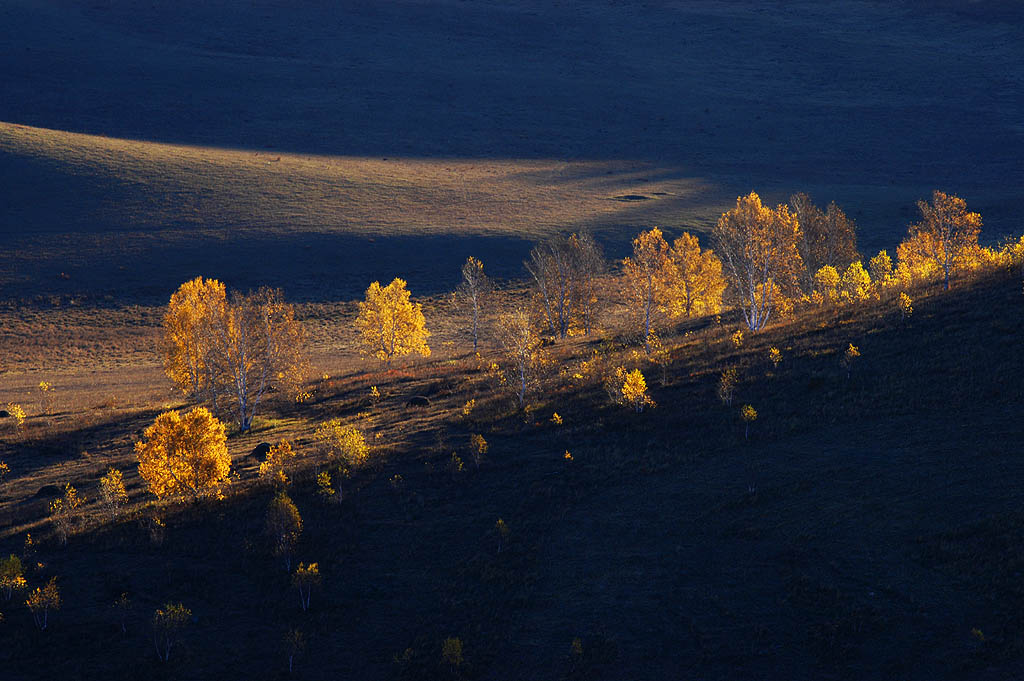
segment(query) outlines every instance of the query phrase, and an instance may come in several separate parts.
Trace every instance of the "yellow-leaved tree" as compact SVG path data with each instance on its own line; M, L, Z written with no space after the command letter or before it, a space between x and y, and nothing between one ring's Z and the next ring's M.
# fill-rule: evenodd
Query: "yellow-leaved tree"
M303 353L306 337L304 329L295 318L293 306L285 302L281 290L264 288L244 295L236 294L227 301L223 285L215 280L204 280L200 277L183 284L172 296L164 320L165 369L168 375L186 395L207 400L216 411L221 398L226 398L235 412L240 431L249 431L256 411L267 391L276 388L296 392L306 374L306 361Z
M753 191L750 195L738 197L735 207L721 216L713 230L718 250L724 264L727 279L736 293L744 319L751 331L757 331L765 327L774 309L780 308L799 291L798 278L804 265L798 250L798 244L802 237L798 220L785 205L779 205L775 209L762 205L760 197Z
M144 432L144 441L135 443L135 452L139 462L139 474L147 483L151 492L159 497L176 496L190 496L194 498L218 494L229 477L231 460L227 450L225 427L207 408L197 407L183 415L173 410L160 414Z
M531 314L526 308L519 308L500 315L497 326L498 339L504 354L515 373L514 389L518 406L524 409L529 385L533 382L538 355L542 342Z
M840 279L840 294L844 300L854 302L866 300L872 296L872 283L869 275L859 260L858 260L851 263Z
M901 247L913 252L910 260L914 256L934 264L944 277L944 289L949 290L951 273L964 265L963 258L978 249L978 238L982 224L981 216L977 213L968 212L965 201L959 197L935 190L931 202L919 201L918 207L922 215L921 222L910 225L908 238Z
M359 313L355 323L361 335L365 352L372 355L389 366L394 357L418 353L426 358L431 353L426 341L430 334L427 330L421 304L411 302L406 280L396 278L384 288L375 280L366 291L365 300L359 303Z
M631 313L638 323L646 351L650 353L652 334L660 319L668 310L677 278L677 274L671 255L671 250L660 229L656 227L642 233L633 240L633 255L622 260L625 279L625 291Z
M673 242L670 256L675 269L673 284L674 293L671 308L673 316L684 316L688 317L715 314L721 311L723 293L727 286L722 270L722 263L710 249L701 250L698 238L685 232Z
M227 305L225 286L217 280L197 277L182 284L171 297L163 322L164 340L164 368L168 376L184 394L194 397L202 396L214 387L214 378L211 374L212 367L208 361L209 343L209 325L213 317L220 313Z

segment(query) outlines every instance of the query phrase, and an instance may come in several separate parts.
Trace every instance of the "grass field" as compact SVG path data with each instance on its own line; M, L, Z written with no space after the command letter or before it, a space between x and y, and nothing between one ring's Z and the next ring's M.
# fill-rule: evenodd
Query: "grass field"
M913 203L937 188L955 192L984 217L986 242L1021 232L1024 167L1024 8L997 1L850 2L353 0L139 3L126 0L0 0L0 404L20 402L30 415L22 431L0 418L0 457L12 470L0 489L0 556L20 551L27 531L37 539L32 585L57 574L65 601L48 632L37 632L20 603L0 601L0 679L288 679L280 640L288 627L302 627L310 640L294 679L1010 679L1024 670L1024 515L1020 512L1021 286L1017 273L998 273L950 292L914 291L914 316L903 322L890 301L835 312L805 311L733 346L734 316L683 323L666 336L674 358L663 377L621 342L617 306L603 342L575 339L554 344L545 388L525 418L481 371L445 300L467 255L476 255L501 283L501 303L524 295L522 261L535 240L567 230L592 229L614 260L644 227L706 232L737 195L755 189L773 203L805 190L821 205L835 199L858 222L862 254L894 248L917 213ZM313 400L302 405L273 396L251 434L228 439L237 479L224 501L162 506L142 487L131 446L160 411L184 404L160 368L160 319L169 295L180 283L201 273L239 289L280 285L310 334ZM305 616L261 530L270 491L257 484L253 445L288 438L307 456L316 424L334 416L358 424L373 440L373 465L353 477L339 506L318 500L309 457L296 469L292 493L306 522L296 559L320 562L325 581ZM352 327L354 303L370 281L398 275L425 304L434 355L387 371L359 358ZM658 407L638 415L611 404L603 388L559 372L596 352L604 365L642 363ZM152 610L173 599L195 613L170 664L157 663L150 638ZM82 527L62 548L48 520L46 487L68 482L88 497ZM96 484L111 465L124 469L132 505L125 519L106 522ZM725 408L714 395L719 373L730 365L741 371L735 406ZM465 664L455 671L439 661L442 641L455 635L465 643ZM125 591L134 601L123 636L110 604ZM485 434L491 450L478 467L468 452L471 433ZM748 441L735 412L748 402L760 413ZM848 378L837 362L849 342L863 355ZM159 542L145 519L155 512L168 524ZM495 523L500 517L512 530L500 553ZM408 408L411 395L429 395L430 409ZM784 352L778 369L765 359L772 344ZM37 387L43 379L56 386L51 405Z

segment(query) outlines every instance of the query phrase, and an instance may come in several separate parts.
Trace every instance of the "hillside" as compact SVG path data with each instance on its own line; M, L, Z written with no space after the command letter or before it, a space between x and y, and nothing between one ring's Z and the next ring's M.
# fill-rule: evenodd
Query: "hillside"
M35 632L20 609L6 608L4 665L18 678L209 678L222 675L285 679L281 637L288 626L302 626L310 646L297 663L297 678L448 678L439 653L444 638L458 636L465 644L464 678L833 678L982 679L1011 677L1024 661L1018 570L1023 553L1019 482L1024 471L1014 446L1023 399L1017 352L1022 329L1020 279L997 275L960 290L922 295L905 323L889 304L845 309L840 316L811 312L734 347L731 324L682 327L664 385L650 372L655 408L638 415L608 402L603 389L554 380L526 423L487 387L472 361L440 356L409 371L342 377L321 385L312 404L278 408L259 433L230 440L242 481L225 501L168 510L166 539L158 546L134 519L89 530L61 547L29 519L44 510L24 500L59 471L95 500L94 482L112 461L126 469L133 498L144 498L129 462L132 433L154 417L152 409L128 410L86 432L60 434L107 443L85 460L55 453L44 469L16 474L2 512L33 529L44 574L59 574L65 604L46 634ZM355 477L341 506L323 505L310 479L300 474L291 492L307 523L296 559L319 561L324 579L306 616L260 532L269 490L253 487L255 463L245 455L255 442L286 437L305 447L314 424L333 415L358 420L367 431L380 432L373 468ZM170 599L187 603L195 615L171 664L156 662L148 638L150 612ZM714 396L719 373L727 365L741 368L735 404L752 403L760 413L747 441L735 413ZM135 602L123 637L109 604L126 591ZM491 449L478 469L468 454L468 437L476 431L485 435ZM848 379L837 360L851 341L862 353ZM573 344L554 348L564 366L591 350ZM410 394L431 395L428 411L404 406ZM498 553L497 518L511 527L509 543ZM607 348L606 361L630 363L629 349ZM22 529L4 541L1 553L20 550ZM777 370L766 359L771 344L784 353ZM481 403L467 419L460 408L473 395ZM448 466L453 451L466 461L460 473ZM384 395L376 406L367 398L371 383ZM564 425L547 420L557 410Z

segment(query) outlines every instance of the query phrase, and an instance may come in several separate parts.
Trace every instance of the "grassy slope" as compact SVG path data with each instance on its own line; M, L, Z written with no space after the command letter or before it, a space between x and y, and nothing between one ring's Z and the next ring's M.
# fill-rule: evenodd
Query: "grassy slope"
M918 298L914 318L902 325L889 305L835 316L809 316L732 347L729 326L695 328L680 343L665 387L648 371L657 408L637 416L607 404L600 387L580 389L555 381L531 425L490 406L476 376L442 356L408 373L347 378L322 388L314 404L279 411L271 429L231 444L245 481L255 472L243 454L258 439L289 436L304 446L314 423L329 416L356 419L371 383L381 385L386 399L362 418L365 428L382 432L379 467L358 477L341 507L323 507L301 479L293 494L307 522L298 559L320 561L327 581L303 618L281 568L263 547L259 522L269 494L242 485L227 502L169 516L166 544L153 548L135 522L73 538L66 550L45 542L40 552L47 574L60 574L67 604L46 636L34 633L23 610L5 606L14 674L93 678L208 678L224 674L280 678L279 638L286 626L300 625L313 637L309 653L300 663L299 678L445 677L438 664L440 642L449 635L463 637L469 678L1004 678L1022 663L1021 597L1015 576L1024 556L1018 493L1024 469L1013 443L1019 437L1021 302L1019 279L998 277L959 291ZM147 647L147 613L172 597L191 605L197 617L174 664L162 670ZM99 426L108 450L63 464L89 497L96 497L90 484L110 460L126 465L132 433L155 412L122 410L123 422ZM466 458L470 432L483 432L492 446L487 461L454 477L445 468L452 450ZM717 372L729 365L742 367L735 407L725 409L714 396ZM106 605L124 589L136 599L127 639L120 638ZM760 413L749 441L744 441L736 407L749 401ZM838 366L839 351L852 341L863 354L848 380ZM426 413L404 408L405 395L430 392L436 405ZM501 516L512 529L512 546L498 555L494 521ZM474 393L484 405L470 422L457 416L461 403ZM5 510L25 519L42 511L41 502L22 502ZM779 371L771 371L765 354L773 343L785 353ZM569 644L575 636L584 640L584 660L573 663ZM405 672L391 657L412 648ZM566 419L561 429L545 422L553 410ZM16 471L16 495L32 493ZM397 492L387 481L397 473L405 481ZM984 645L970 635L973 627L985 633ZM19 534L1 548L16 550Z

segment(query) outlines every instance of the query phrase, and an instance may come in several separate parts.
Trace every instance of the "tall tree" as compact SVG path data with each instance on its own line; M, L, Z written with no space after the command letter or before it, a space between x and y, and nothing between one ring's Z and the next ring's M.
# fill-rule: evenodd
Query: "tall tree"
M491 285L488 277L484 272L484 266L480 260L470 256L462 267L461 272L462 279L456 291L456 301L459 305L470 317L473 342L473 351L477 352L481 326L482 316L487 297L491 290Z
M748 195L737 198L736 206L721 216L713 231L725 268L726 276L736 293L746 323L751 330L758 331L766 325L774 308L781 302L780 297L794 295L798 289L798 277L803 265L797 246L801 238L801 231L796 218L784 204L773 209L763 205L760 198L754 191Z
M164 321L165 347L165 369L168 375L185 394L207 399L216 411L221 397L226 397L231 402L241 431L248 431L256 411L267 391L274 387L288 390L297 387L304 376L305 366L304 349L306 336L303 326L295 319L293 307L284 301L281 290L264 288L244 295L235 293L228 303L221 282L197 278L182 285L172 297Z
M935 190L930 203L922 200L917 203L923 220L910 226L908 239L903 243L919 257L934 263L944 275L944 289L949 290L951 273L960 266L962 257L977 249L982 222L980 214L968 211L964 199Z
M365 352L371 354L389 366L394 357L417 353L427 357L431 353L426 341L430 334L427 330L421 303L412 303L406 281L397 277L387 286L382 288L376 280L367 289L364 301L359 302L359 313L355 324L361 335Z
M570 237L570 243L576 254L574 279L575 307L580 324L585 334L589 335L599 321L601 310L601 301L600 280L606 269L606 263L602 249L589 231L583 231Z
M519 308L500 316L498 325L499 339L504 353L515 373L514 385L517 402L521 409L525 406L528 387L533 378L533 373L538 351L541 346L541 340L536 331L534 322L528 310L524 308Z
M552 335L562 338L567 336L573 318L574 288L577 255L571 241L563 239L550 239L532 248L529 259L523 263L536 284L544 305L545 316Z
M806 193L796 193L790 199L790 205L801 228L801 237L798 241L798 250L805 265L801 274L801 282L805 292L810 292L813 275L822 267L826 265L842 270L853 261L859 259L856 243L856 225L837 204L830 202L825 212L816 206Z
M685 232L673 242L670 256L675 269L674 292L672 307L675 316L682 315L687 317L718 313L721 309L723 293L728 285L722 274L722 263L710 249L701 250L698 238Z
M645 350L650 353L650 343L652 332L661 315L667 312L667 303L677 275L671 258L670 249L659 228L655 227L638 235L633 241L633 254L623 260L623 269L625 277L625 290L630 303L630 311L637 319L644 340Z

